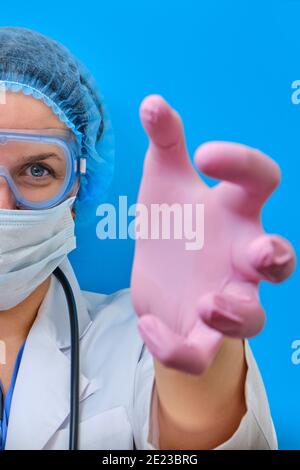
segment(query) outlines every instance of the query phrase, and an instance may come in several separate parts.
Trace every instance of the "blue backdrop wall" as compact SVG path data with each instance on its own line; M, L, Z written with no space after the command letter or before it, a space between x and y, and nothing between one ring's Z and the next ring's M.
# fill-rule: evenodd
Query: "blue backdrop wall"
M129 204L135 203L147 141L139 120L138 108L141 101L148 93L160 93L182 114L188 144L191 154L201 142L212 139L237 141L259 148L273 157L281 165L283 177L281 185L264 209L264 224L268 231L281 233L290 239L298 251L300 241L299 218L300 128L300 108L297 97L292 98L292 83L300 78L300 2L284 0L163 0L118 0L74 2L53 0L47 5L40 2L16 0L1 7L1 26L22 26L40 31L64 43L90 68L97 80L107 104L114 127L116 143L116 172L107 201L117 204L119 195L127 195ZM299 294L300 276L298 270L291 279L278 287L262 283L261 296L268 315L267 325L260 336L250 341L263 374L281 449L300 449L300 402L299 398L300 372L300 356L293 354L292 343L300 339L299 316ZM89 223L77 229L78 250L70 257L83 288L106 293L128 286L134 245L131 239L102 241L96 237L97 218L94 210L100 201L95 201L95 207L91 209Z

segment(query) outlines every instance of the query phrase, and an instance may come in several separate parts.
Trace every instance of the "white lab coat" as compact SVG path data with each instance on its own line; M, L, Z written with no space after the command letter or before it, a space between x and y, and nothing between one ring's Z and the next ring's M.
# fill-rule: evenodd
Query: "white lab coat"
M81 366L80 385L80 422L79 445L80 449L115 450L132 449L134 438L137 449L158 449L157 398L154 387L154 373L152 357L144 345L137 328L137 318L131 303L129 289L121 290L111 295L81 292L69 261L65 260L61 265L71 284L77 304L79 319ZM69 391L70 357L69 322L66 299L59 281L52 275L50 287L38 313L27 339L15 386L11 407L6 444L6 449L67 449L69 434ZM248 410L235 434L217 449L277 449L275 433L263 384L247 341L245 343L248 371L245 391Z

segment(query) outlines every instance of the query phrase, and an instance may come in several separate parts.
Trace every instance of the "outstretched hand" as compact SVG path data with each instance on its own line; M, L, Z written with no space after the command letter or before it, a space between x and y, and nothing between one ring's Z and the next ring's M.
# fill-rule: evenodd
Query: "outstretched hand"
M135 253L131 281L131 292L134 307L139 317L139 330L151 354L168 367L195 374L202 373L212 361L224 335L239 338L255 336L264 326L265 315L259 300L258 285L262 279L276 283L282 281L290 275L295 265L295 255L288 241L277 235L269 235L264 232L260 219L262 206L280 182L280 170L275 162L258 150L240 144L224 142L210 142L199 146L195 153L195 164L202 173L222 181L214 187L209 187L200 177L191 163L186 146L182 123L178 114L160 95L150 95L144 99L140 107L140 115L143 126L149 138L149 146L146 154L138 201L151 215L151 207L162 204L182 208L183 218L172 225L192 223L197 204L202 204L204 209L204 245L197 249L187 249L187 240L178 236L167 239L148 236L136 240ZM159 233L158 219L149 221L153 233Z

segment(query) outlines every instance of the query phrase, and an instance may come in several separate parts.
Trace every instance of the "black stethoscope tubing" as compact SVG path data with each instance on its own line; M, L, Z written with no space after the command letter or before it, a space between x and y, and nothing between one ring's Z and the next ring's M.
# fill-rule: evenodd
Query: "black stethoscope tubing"
M54 270L54 274L60 282L64 290L68 306L70 325L71 347L71 356L70 379L70 413L69 436L69 450L77 450L78 446L78 435L79 413L79 367L80 369L79 360L79 333L77 309L73 291L67 278L60 268L58 267Z

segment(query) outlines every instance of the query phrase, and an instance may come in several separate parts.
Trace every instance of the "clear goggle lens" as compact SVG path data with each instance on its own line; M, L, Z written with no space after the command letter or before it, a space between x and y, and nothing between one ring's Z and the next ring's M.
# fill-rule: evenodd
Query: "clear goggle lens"
M55 136L39 136L33 135L33 139L27 134L15 136L0 131L0 186L4 183L8 184L13 192L18 204L22 206L36 208L50 207L62 201L68 194L74 185L76 178L79 174L78 167L78 158L80 154L78 147L68 131Z

